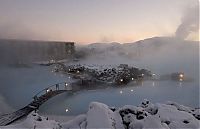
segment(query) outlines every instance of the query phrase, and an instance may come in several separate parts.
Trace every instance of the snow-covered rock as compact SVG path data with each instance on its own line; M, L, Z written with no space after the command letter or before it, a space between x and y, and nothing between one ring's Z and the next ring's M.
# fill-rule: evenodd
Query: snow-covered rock
M0 127L0 129L9 129L7 128L11 129L22 128L28 128L26 129L30 128L35 129L41 128L52 129L61 129L61 125L57 122L53 120L48 120L48 118L46 117L41 116L36 113L33 112L27 116L26 119L19 123L14 124L3 127Z
M74 119L62 124L62 127L67 129L74 128L81 128L85 129L86 127L87 122L86 121L87 116L85 114L81 114L83 115L80 115L75 118Z
M174 102L169 102L172 104L162 104L156 103L158 104L154 104L147 100L144 100L140 105L139 107L131 106L132 105L127 105L122 108L118 110L122 118L124 125L125 128L136 129L155 128L159 128L167 129L171 128L175 129L188 128L196 128L196 129L200 127L200 122L197 116L199 115L199 110L197 109L193 111L191 110L192 108L187 107Z
M174 102L167 102L167 104L156 103L155 105L148 100L143 100L139 106L127 105L123 106L122 108L118 108L110 107L102 103L96 102L91 102L89 106L88 113L80 115L71 120L67 121L64 123L59 123L53 120L48 120L48 118L40 116L36 113L32 113L24 120L20 123L13 124L2 128L38 128L61 129L100 129L98 128L105 129L162 129L181 129L185 128L189 129L196 129L200 128L200 120L198 119L199 115L199 109L193 109L189 107L184 106Z
M89 110L87 114L87 128L107 128L112 129L121 128L123 127L121 118L118 113L114 113L107 105L100 103L96 102L92 102L89 106Z

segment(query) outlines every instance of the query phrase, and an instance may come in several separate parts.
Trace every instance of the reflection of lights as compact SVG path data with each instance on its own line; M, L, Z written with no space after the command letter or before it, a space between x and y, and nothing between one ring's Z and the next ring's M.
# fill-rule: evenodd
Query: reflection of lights
M68 109L64 110L67 112L70 110Z
M133 92L133 89L131 89L131 92Z
M143 86L143 81L141 81L141 85Z
M134 78L131 78L131 80L134 80Z
M124 91L120 91L120 94L124 93L122 92Z
M120 79L121 82L123 82L123 79Z
M152 85L155 86L155 82L152 82Z
M182 77L181 79L180 77L179 81L183 81Z
M179 86L182 86L182 82L179 82Z

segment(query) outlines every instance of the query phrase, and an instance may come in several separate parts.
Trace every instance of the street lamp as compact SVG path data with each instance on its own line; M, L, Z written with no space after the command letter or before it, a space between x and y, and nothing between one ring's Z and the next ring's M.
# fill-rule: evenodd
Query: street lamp
M185 76L183 74L179 74L179 77L182 78Z

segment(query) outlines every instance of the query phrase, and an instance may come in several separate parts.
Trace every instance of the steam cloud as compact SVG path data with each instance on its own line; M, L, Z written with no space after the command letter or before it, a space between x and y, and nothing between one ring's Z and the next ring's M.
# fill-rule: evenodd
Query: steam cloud
M182 18L182 22L178 27L175 33L177 38L184 39L188 37L191 32L197 32L199 28L199 17L198 12L199 14L198 5L197 5L193 7L188 9Z

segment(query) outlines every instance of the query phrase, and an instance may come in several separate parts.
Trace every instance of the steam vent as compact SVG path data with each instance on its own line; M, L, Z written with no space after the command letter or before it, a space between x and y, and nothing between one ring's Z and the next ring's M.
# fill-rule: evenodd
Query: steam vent
M75 44L74 42L70 42L44 41L35 41L13 40L0 40L0 55L1 61L3 60L4 62L9 63L26 63L28 62L39 61L56 60L60 60L72 57L75 51Z

